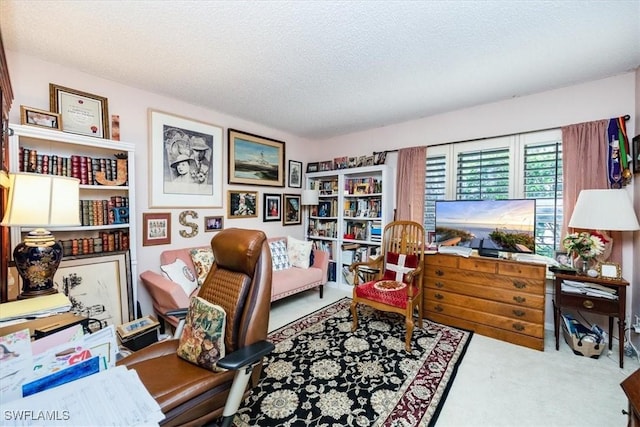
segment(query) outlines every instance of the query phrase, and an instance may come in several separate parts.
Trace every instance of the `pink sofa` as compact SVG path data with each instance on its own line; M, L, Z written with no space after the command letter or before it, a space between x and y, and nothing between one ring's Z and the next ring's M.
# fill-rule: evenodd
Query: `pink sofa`
M272 289L271 302L314 287L319 287L320 299L323 295L323 287L327 280L329 253L321 251L314 250L314 264L307 269L292 267L286 270L274 271L272 277ZM170 310L188 307L190 298L180 286L168 279L158 272L148 270L139 275L141 280L151 297L154 310L158 317L175 327L179 319L163 314ZM190 250L195 248L188 248L168 250L161 253L160 260L160 265L172 264L179 257L196 276L195 268L190 255ZM268 240L272 241L282 239L286 242L286 237L276 237ZM197 248L209 248L207 246Z

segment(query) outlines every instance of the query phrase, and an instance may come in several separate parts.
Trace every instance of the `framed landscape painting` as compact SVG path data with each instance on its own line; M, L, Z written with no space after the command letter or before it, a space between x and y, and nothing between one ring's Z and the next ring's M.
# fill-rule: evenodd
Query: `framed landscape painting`
M229 155L228 166L228 184L245 184L278 187L284 187L284 170L285 146L284 142L247 133L232 129L228 129L228 151Z
M149 109L149 166L150 208L188 207L186 208L223 207L222 185L223 151L222 128L206 123Z
M301 224L301 196L292 194L284 194L283 211L283 225L294 225Z

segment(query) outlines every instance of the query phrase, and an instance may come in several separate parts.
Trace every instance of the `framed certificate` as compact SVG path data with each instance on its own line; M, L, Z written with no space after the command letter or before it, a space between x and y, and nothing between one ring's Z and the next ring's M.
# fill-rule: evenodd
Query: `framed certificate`
M61 115L62 123L62 130L66 132L95 137L109 139L109 125L108 102L107 98L49 83L50 97L50 110Z

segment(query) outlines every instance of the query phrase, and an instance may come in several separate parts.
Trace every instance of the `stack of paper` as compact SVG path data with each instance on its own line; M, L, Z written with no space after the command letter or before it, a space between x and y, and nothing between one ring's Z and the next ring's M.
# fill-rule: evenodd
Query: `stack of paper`
M563 280L561 287L562 292L568 293L579 294L596 297L611 299L619 299L615 290L605 286L594 283L574 281L570 280Z
M67 296L62 293L55 293L55 294L40 296L35 298L31 298L0 304L0 322L27 317L37 317L60 313L67 312L71 309L71 303Z
M469 257L472 253L473 249L469 247L455 246L439 246L438 251L440 252L438 253L448 254L452 254L461 256L465 257Z

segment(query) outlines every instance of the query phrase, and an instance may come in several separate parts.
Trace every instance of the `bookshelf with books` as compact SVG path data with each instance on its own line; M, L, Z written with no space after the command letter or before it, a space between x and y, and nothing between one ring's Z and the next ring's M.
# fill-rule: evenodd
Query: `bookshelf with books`
M79 216L81 225L72 227L50 227L49 229L62 244L65 258L83 255L99 256L129 250L131 263L131 277L138 277L135 271L136 259L135 253L136 243L135 215L129 215L129 206L135 206L135 187L129 181L135 176L134 163L135 144L72 134L56 130L23 125L10 124L13 134L10 138L9 171L74 177L80 179L80 209ZM14 227L11 231L11 240L14 245L21 241L25 234L34 228L23 227L19 229Z
M344 284L352 284L352 277L348 272L348 266L353 262L367 259L378 254L381 243L381 231L385 224L393 220L395 178L391 169L386 165L371 166L310 173L306 174L306 188L319 190L319 206L312 206L306 221L307 239L314 241L314 247L329 251L331 266L336 272L333 281Z

